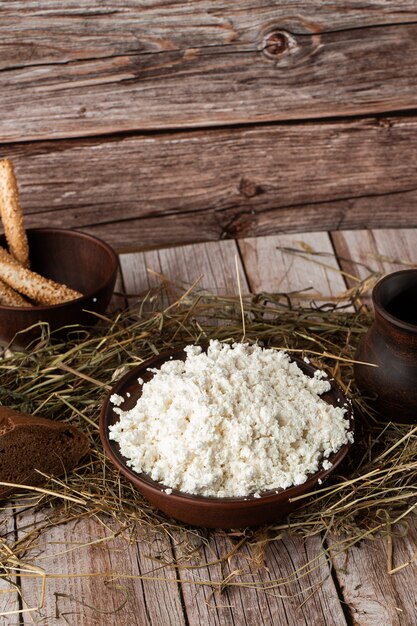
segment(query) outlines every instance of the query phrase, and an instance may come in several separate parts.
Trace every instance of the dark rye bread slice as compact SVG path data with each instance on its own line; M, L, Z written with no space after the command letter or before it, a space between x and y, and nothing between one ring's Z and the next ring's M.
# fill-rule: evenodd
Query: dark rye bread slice
M33 486L39 486L45 483L45 478L34 470L38 470L48 475L60 476L74 468L89 450L89 444L87 436L74 426L18 412L8 408L0 406L0 481ZM0 500L17 490L0 485Z

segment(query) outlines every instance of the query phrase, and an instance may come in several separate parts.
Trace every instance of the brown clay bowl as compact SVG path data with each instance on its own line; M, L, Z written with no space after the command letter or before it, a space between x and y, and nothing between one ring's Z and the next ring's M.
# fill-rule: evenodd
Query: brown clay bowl
M114 411L110 399L111 394L118 394L126 399L120 407L124 410L132 409L141 393L141 386L138 381L139 376L145 382L149 381L153 375L147 368L158 368L171 357L175 359L185 359L185 352L181 351L162 354L145 362L123 376L106 397L100 417L100 436L107 455L114 464L133 484L150 503L170 517L193 525L216 528L241 528L275 522L285 517L306 500L292 502L291 499L311 492L333 472L349 451L350 443L343 445L338 452L328 457L333 467L327 471L323 469L311 475L305 483L284 490L263 492L260 498L249 496L245 498L220 498L191 495L174 489L169 496L164 490L167 486L154 481L144 474L138 474L127 466L125 457L121 455L119 445L114 441L109 439L109 426L115 424L120 418ZM331 381L331 390L320 397L333 406L347 406L350 423L350 431L354 430L354 421L350 403L337 385ZM315 368L298 359L294 359L306 375L313 376Z
M113 293L118 267L118 257L112 248L102 240L82 232L53 228L41 228L27 230L30 254L31 269L36 272L79 291L85 295L75 300L63 304L47 306L21 307L0 306L0 341L10 343L15 337L15 344L25 346L40 334L40 327L24 331L39 322L48 322L51 331L73 325L91 326L97 322L98 318L89 312L104 313ZM6 247L5 236L0 235L0 245Z

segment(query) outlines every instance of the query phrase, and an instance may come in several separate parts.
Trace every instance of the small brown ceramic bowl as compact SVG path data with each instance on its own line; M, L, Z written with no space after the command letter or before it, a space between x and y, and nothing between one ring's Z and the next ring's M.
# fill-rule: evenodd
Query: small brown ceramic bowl
M109 426L116 423L120 417L114 412L110 400L111 394L117 394L125 398L120 408L127 410L133 408L141 394L140 378L145 382L149 381L153 375L147 368L158 368L170 358L184 360L187 355L182 351L166 353L151 359L124 375L107 396L103 406L100 418L100 436L107 455L115 465L133 484L144 497L154 506L173 518L193 525L216 528L241 528L275 522L285 517L306 500L292 502L291 499L311 492L332 473L345 457L350 447L350 443L343 445L338 452L328 457L333 466L327 470L322 469L310 476L306 482L301 485L275 491L262 492L260 499L253 496L234 498L220 498L191 495L174 489L170 495L164 491L168 486L154 481L144 474L138 474L127 466L126 458L121 455L119 445L114 441L109 439ZM343 406L347 408L351 432L355 428L351 406L338 386L331 381L331 390L320 397L333 406ZM313 376L316 369L298 359L294 359L306 375Z
M118 267L118 257L112 248L103 241L88 234L76 231L53 228L41 228L27 231L29 245L31 269L45 277L61 283L81 292L84 296L72 301L58 305L25 307L0 306L0 341L8 343L15 339L15 344L25 346L40 334L40 326L24 331L40 322L48 323L51 331L76 325L91 326L97 322L98 318L89 312L104 313L113 293ZM6 247L5 238L3 234L0 238L0 246Z

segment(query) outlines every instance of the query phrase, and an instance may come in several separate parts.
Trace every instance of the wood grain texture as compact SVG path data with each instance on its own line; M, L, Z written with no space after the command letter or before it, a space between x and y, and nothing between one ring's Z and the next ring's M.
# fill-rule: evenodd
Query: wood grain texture
M313 300L317 297L325 297L338 295L345 290L345 284L337 261L335 257L329 235L323 232L297 234L243 239L239 241L239 245L251 289L255 293L262 291L288 293L294 291L302 291L304 296Z
M196 568L184 573L184 578L195 582L208 581L217 582L225 579L231 582L236 582L236 586L225 586L220 594L218 590L213 594L207 586L200 587L190 584L183 584L184 600L190 625L227 626L308 626L315 624L322 626L346 625L342 609L325 559L317 560L317 568L299 581L286 581L295 571L311 560L319 557L321 550L320 538L315 537L304 541L298 538L287 538L273 542L266 548L264 564L260 558L259 568L248 565L255 555L245 547L239 555L231 558L227 564ZM204 555L207 562L212 562L230 551L233 547L230 541L220 534L211 538L208 545L204 548ZM262 584L271 587L263 590L255 587ZM194 559L191 564L198 565L198 560Z
M83 229L102 237L121 250L146 248L234 237L246 237L312 229L417 226L417 173L414 164L417 159L417 119L412 116L335 122L261 126L257 128L183 132L113 138L47 142L0 147L0 156L10 156L15 163L27 227L58 226Z
M248 287L242 265L238 255L237 243L231 240L222 242L211 242L203 244L183 246L175 248L158 250L141 253L122 254L120 260L127 294L143 294L151 287L159 283L160 279L154 272L164 276L186 289L199 280L195 288L221 294L236 294L238 289L235 257L238 257L239 275L242 291L247 294Z
M257 22L261 19L266 23L285 24L295 32L307 35L313 27L318 32L377 25L413 23L417 16L414 0L399 0L394 4L379 0L344 0L340 3L294 0L278 3L270 0L257 7L248 0L241 0L238 8L233 4L228 5L220 0L211 0L209 10L205 0L194 0L192 5L184 0L163 0L157 3L153 0L105 0L67 0L64 4L58 0L14 0L13 3L1 0L0 7L2 13L0 50L1 68L11 69L23 66L29 62L38 65L113 56L129 53L152 52L202 46L214 46L252 42L257 34ZM16 30L17 19L20 26Z
M9 626L20 626L20 621L21 617L18 613L20 609L19 596L20 588L19 581L11 569L6 572L2 567L0 573L0 624ZM13 546L16 539L15 511L13 503L5 502L0 502L0 551L2 561L6 559L7 550L6 546ZM11 562L10 568L14 567Z
M417 76L417 11L411 0L405 0L390 10L382 0L369 3L350 1L340 5L291 1L281 5L271 1L256 8L247 0L238 7L220 2L195 2L136 3L132 1L107 3L80 1L63 4L45 1L3 3L0 30L2 69L0 73L0 142L91 135L131 130L205 126L371 113L411 109L417 107L417 94L414 86Z
M338 255L344 270L348 273L358 277L364 279L372 272L378 272L382 274L417 266L417 229L382 229L380 230L367 230L335 232L331 235ZM347 277L350 286L354 286L355 282Z
M396 538L394 552L394 568L406 563L414 558L414 563L392 575L387 574L387 542L383 539L377 540L371 543L366 542L352 548L346 553L334 559L335 567L345 600L348 603L354 624L360 626L414 626L417 622L417 597L415 593L417 581L417 567L415 562L417 541L417 531L415 525L411 522L408 536L403 539Z
M103 542L97 541L112 535L111 521L105 519L103 524L91 519L82 519L76 522L54 527L41 535L33 552L32 562L50 576L46 581L46 593L42 604L42 576L22 577L22 597L25 608L39 608L31 614L34 623L57 624L75 624L82 626L101 626L105 624L139 624L143 626L184 626L184 620L175 571L161 570L160 565L151 559L167 553L172 554L170 540L158 537L141 550L119 537ZM43 524L45 512L34 513L29 511L18 517L21 538L27 526ZM165 578L175 581L149 580L145 578ZM32 623L30 617L25 617L25 623Z

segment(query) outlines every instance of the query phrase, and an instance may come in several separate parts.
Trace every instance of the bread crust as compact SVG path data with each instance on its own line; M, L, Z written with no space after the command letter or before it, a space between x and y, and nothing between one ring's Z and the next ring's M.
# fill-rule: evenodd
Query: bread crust
M4 282L0 280L0 305L7 306L32 307L32 304L26 300L26 299Z
M29 298L39 305L52 305L59 304L73 300L82 296L80 292L71 289L65 285L57 283L38 274L24 267L13 258L5 249L0 247L0 279L13 289Z
M19 201L17 184L12 163L9 159L5 159L0 162L0 213L3 223L6 238L11 254L25 267L29 267L29 251L28 242L23 221L23 216Z

